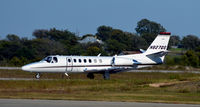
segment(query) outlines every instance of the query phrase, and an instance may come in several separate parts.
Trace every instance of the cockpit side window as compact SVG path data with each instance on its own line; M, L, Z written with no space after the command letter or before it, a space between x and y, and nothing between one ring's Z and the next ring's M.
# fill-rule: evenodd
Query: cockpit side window
M68 59L69 64L71 61L71 59Z
M58 61L57 57L53 57L53 62L55 63L59 62Z

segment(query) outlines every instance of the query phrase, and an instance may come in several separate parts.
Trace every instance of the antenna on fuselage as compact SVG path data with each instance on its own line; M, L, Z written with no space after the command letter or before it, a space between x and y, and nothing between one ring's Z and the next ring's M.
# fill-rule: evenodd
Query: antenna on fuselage
M112 59L111 65L114 66L115 64L115 57L118 55L114 55Z
M101 56L101 54L100 52L97 56L97 57Z

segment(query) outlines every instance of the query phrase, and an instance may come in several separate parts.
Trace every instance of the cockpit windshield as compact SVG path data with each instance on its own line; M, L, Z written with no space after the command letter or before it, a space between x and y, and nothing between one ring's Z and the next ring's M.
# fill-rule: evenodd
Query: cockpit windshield
M49 56L43 59L43 60L49 63L57 63L58 61L57 57L53 57Z
M53 57L48 57L44 60L47 61L49 64L51 62L52 58Z

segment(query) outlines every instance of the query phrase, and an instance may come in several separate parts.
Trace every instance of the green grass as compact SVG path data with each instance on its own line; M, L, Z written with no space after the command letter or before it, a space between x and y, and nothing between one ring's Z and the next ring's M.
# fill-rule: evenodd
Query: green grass
M169 51L177 52L181 52L186 50L182 48L181 48L170 48Z
M133 102L131 101L144 102L152 102L175 103L187 103L200 104L200 74L184 73L161 73L157 72L149 73L137 72L135 73L120 73L111 75L111 80L103 80L101 75L94 75L97 77L93 80L87 79L85 74L71 74L69 79L64 76L62 80L62 74L54 74L46 73L42 75L42 78L55 79L57 80L28 80L30 81L19 80L15 81L11 80L7 81L3 80L0 80L0 98L16 98L39 99L51 99L83 100L111 101L126 101ZM21 71L0 71L0 77L13 77L17 78L21 77L28 78L32 77L35 74ZM165 87L157 88L149 87L149 83L170 82L174 82L177 81L188 81L188 82Z

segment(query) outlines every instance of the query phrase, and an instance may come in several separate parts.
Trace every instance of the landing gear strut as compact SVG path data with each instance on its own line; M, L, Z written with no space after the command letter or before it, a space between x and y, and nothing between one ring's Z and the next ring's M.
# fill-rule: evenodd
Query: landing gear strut
M94 79L94 74L92 73L88 73L87 76L87 78L92 79Z
M40 77L40 73L36 73L35 77L37 78L35 79L39 79Z
M65 74L68 78L69 75L66 73Z
M110 75L109 71L105 71L103 74L104 81L105 80L109 80L110 79Z

